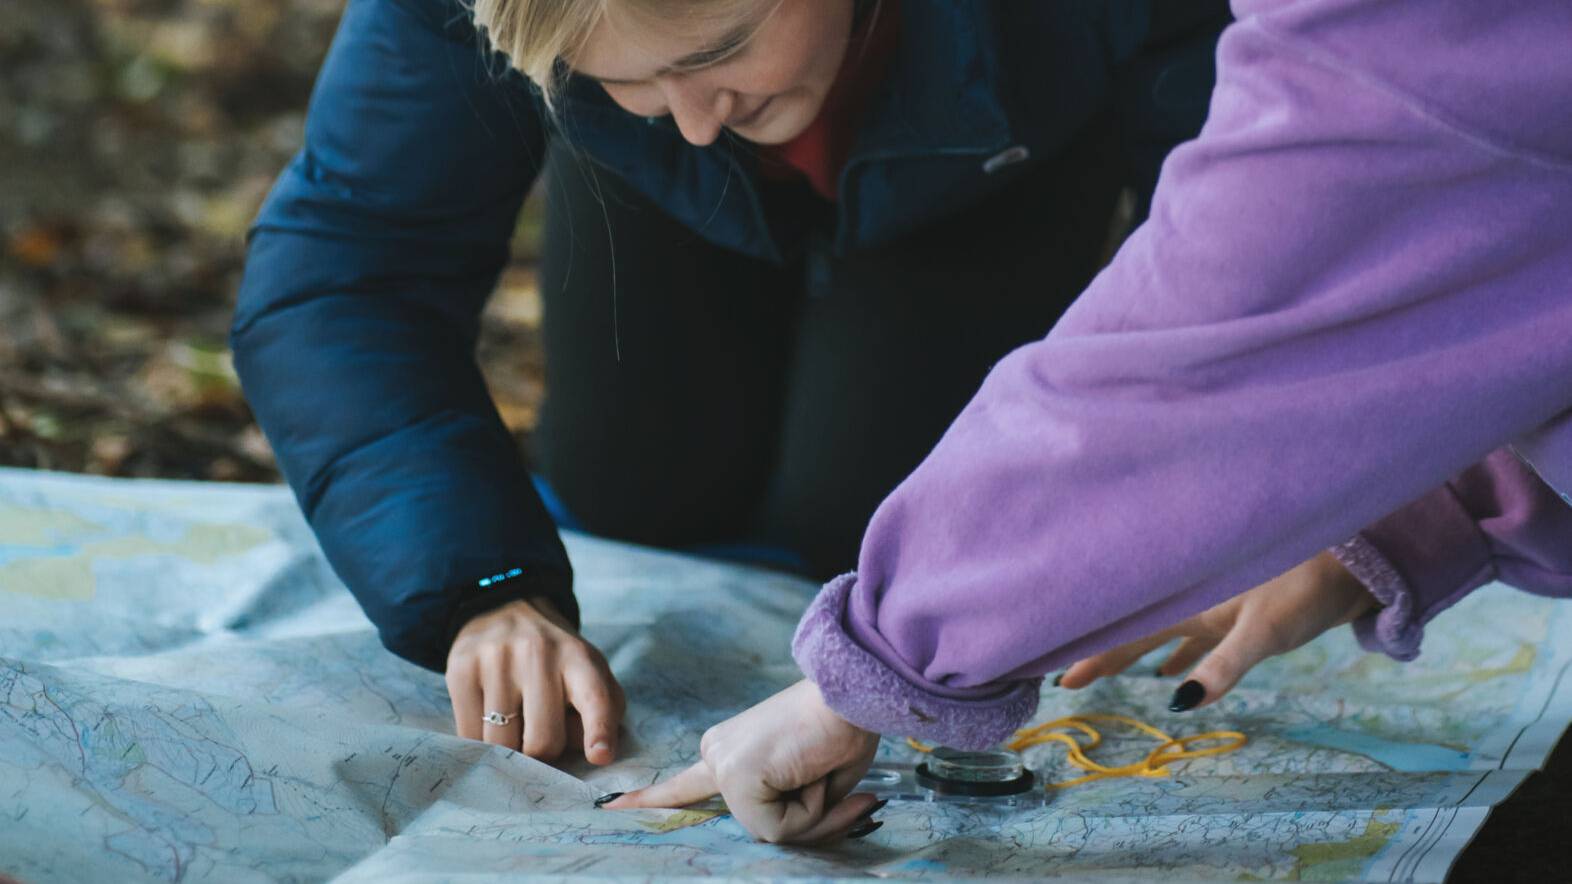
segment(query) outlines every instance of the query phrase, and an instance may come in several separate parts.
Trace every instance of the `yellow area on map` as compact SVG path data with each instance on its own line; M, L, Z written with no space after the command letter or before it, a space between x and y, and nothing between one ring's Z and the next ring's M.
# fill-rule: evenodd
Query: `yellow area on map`
M104 532L104 526L62 510L11 507L0 509L0 536L9 548L37 548L41 554L20 556L0 565L0 591L27 594L65 601L90 601L97 590L92 565L94 560L156 555L170 555L205 565L247 551L273 539L270 531L246 525L195 523L176 541L156 540L139 533L93 540L84 539Z
M1537 648L1526 643L1521 643L1511 660L1502 666L1478 669L1465 673L1465 676L1470 683L1476 684L1501 677L1529 672L1537 656Z
M133 535L84 545L83 554L96 557L121 557L164 554L178 556L191 561L206 564L247 551L272 539L273 534L263 529L233 524L192 524L183 539L172 543L158 542L141 535Z
M52 546L61 539L90 532L102 527L62 510L10 508L0 507L0 535L8 546Z
M86 601L92 598L96 589L90 561L84 558L60 556L22 559L0 566L0 591L30 594L63 601Z
M726 811L722 810L679 810L659 821L640 821L640 825L649 830L658 833L665 833L701 824L720 816L725 815Z
M1289 851L1296 860L1291 880L1311 880L1341 881L1355 876L1369 860L1386 847L1401 825L1395 821L1379 821L1372 817L1361 834L1347 841L1304 844L1293 847Z

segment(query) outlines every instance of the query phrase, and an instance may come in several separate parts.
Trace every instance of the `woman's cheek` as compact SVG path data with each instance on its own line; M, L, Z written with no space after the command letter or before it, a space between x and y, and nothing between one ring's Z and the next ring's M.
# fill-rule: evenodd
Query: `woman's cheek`
M750 53L746 63L739 62L737 69L728 72L729 87L742 94L760 97L777 96L807 85L812 78L813 66L810 59L797 54L793 55L780 54L772 55L759 52Z

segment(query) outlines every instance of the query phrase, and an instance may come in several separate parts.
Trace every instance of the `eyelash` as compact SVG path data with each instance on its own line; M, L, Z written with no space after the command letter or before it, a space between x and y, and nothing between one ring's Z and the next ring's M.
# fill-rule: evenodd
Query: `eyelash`
M715 48L708 55L712 57L703 59L700 63L685 66L678 72L685 73L691 73L723 62L732 60L747 52L752 44L751 35L731 44ZM616 84L604 83L601 85L608 90L627 87L648 85L648 83L620 83Z
M681 70L688 72L700 70L722 62L731 60L746 52L751 40L743 39L731 44L718 47L712 50L698 62L686 66Z

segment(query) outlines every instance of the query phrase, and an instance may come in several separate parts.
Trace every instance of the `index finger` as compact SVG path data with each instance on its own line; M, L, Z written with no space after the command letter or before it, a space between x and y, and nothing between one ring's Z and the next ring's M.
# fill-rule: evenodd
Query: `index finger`
M563 674L567 702L577 710L582 722L582 742L585 758L595 765L608 764L615 759L617 733L623 710L623 703L613 675L602 667L586 664L565 667Z
M1165 630L1153 635L1124 644L1076 662L1063 673L1058 682L1058 686L1073 690L1088 686L1099 678L1119 675L1152 650L1170 641L1173 636L1173 630Z
M720 794L713 774L707 763L702 760L667 780L627 793L603 806L607 809L661 808L675 808L698 802Z

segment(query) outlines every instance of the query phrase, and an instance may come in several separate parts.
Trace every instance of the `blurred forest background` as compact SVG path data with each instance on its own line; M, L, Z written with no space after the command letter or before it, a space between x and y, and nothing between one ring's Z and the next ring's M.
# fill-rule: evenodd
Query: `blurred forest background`
M299 147L311 85L337 22L344 0L6 0L0 19L0 464L109 475L270 482L278 478L272 456L241 395L225 342L244 257L244 234L278 172ZM532 427L543 389L538 300L532 269L539 224L539 201L532 200L520 222L513 265L505 272L484 322L480 357L504 419L520 438Z

